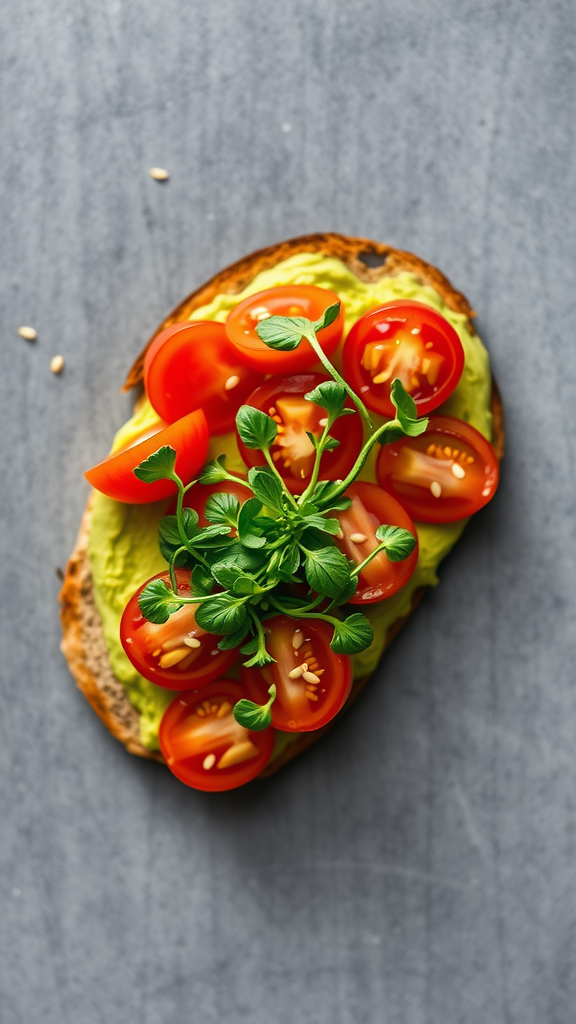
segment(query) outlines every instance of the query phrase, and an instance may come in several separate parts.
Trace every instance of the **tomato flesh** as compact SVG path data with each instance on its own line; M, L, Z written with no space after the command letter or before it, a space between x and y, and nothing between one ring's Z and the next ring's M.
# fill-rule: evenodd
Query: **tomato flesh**
M393 493L415 519L432 523L451 522L470 516L490 501L497 489L499 478L499 466L494 451L488 441L471 425L452 417L431 417L426 433L416 438L406 438L382 448L378 457L376 471L380 485Z
M172 773L185 784L198 790L214 792L234 789L252 780L261 772L269 760L274 746L274 734L271 728L258 732L249 731L237 723L232 712L234 705L245 695L239 683L224 679L208 684L192 694L181 695L167 709L162 719L159 732L160 749Z
M359 481L348 489L347 494L352 500L351 508L337 513L343 537L336 540L339 547L348 558L359 564L380 544L375 535L376 530L381 524L401 527L409 531L417 538L415 527L409 515L396 499L374 484ZM384 551L375 556L360 574L358 588L349 603L362 604L375 603L393 595L408 581L415 569L418 556L418 543L406 560L396 562L390 561Z
M277 687L277 695L271 709L272 725L281 731L296 732L313 731L327 724L342 708L350 692L352 681L352 671L350 657L334 653L330 647L332 628L321 620L299 620L284 616L279 616L265 622L267 650L277 661L262 668L242 668L242 682L250 698L261 705L268 700L268 689L273 682ZM293 672L298 672L296 679L290 677ZM299 672L303 665L307 667Z
M159 423L158 428L151 432L147 431L137 437L132 445L119 450L84 474L92 486L114 500L125 503L142 504L164 499L177 492L177 485L171 480L160 480L153 483L145 483L134 476L134 469L145 459L166 444L176 449L176 470L185 484L191 480L206 461L209 437L206 418L202 409L197 409L172 424Z
M419 415L424 415L436 408L449 397L460 379L464 365L464 352L458 335L449 322L437 312L424 304L416 301L403 300L390 303L368 313L354 324L346 340L343 355L343 363L345 376L369 408L385 416L394 416L395 410L390 397L391 382L396 378L400 379L405 389L415 401Z
M314 466L315 450L307 431L320 438L324 428L326 412L323 408L305 399L304 395L328 378L317 374L301 374L287 377L273 377L258 388L249 396L247 403L272 416L278 427L278 434L270 450L277 469L291 492L301 494L309 480ZM337 420L331 429L331 435L340 442L339 446L331 451L325 451L321 459L320 474L321 479L337 479L345 477L354 464L362 446L363 432L360 416L356 413ZM265 459L260 450L247 448L238 436L240 454L248 466L265 465ZM347 402L347 407L354 408L351 402Z
M313 321L317 320L328 307L340 301L335 292L315 286L301 285L286 285L264 290L248 297L238 304L229 314L225 327L230 340L246 365L267 373L284 373L305 370L318 362L318 357L307 340L303 339L295 350L283 352L271 349L260 339L256 331L257 324L272 316L304 317ZM342 336L344 321L343 306L334 322L317 333L318 342L328 357L335 351Z
M223 324L215 321L174 323L155 338L147 350L144 365L144 383L151 404L160 417L170 423L199 407L203 409L212 435L233 431L236 412L245 399L263 379L263 375L248 367L240 358L238 352L229 341Z
M194 613L197 605L190 604L184 605L163 624L154 624L145 619L138 604L138 597L147 584L143 584L129 601L123 613L120 625L120 638L124 651L133 665L145 678L161 687L176 690L194 689L216 678L228 668L237 658L237 650L221 651L217 646L219 638L200 628L196 623ZM176 573L179 595L190 597L190 570L180 569ZM163 572L152 578L164 580L170 587L169 572Z

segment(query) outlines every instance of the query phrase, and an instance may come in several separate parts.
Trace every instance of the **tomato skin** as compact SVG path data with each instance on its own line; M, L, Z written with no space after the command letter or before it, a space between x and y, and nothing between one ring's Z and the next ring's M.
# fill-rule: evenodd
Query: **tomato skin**
M291 373L307 369L318 362L318 357L307 340L303 339L295 350L283 352L271 349L257 335L255 327L259 321L257 310L267 310L270 315L293 316L303 316L313 321L317 320L328 307L340 301L339 297L331 290L309 285L286 285L268 289L247 297L231 311L225 324L227 335L246 365L266 373ZM332 324L318 332L318 341L328 357L335 351L342 337L344 322L344 314L342 304L338 316Z
M399 377L416 404L419 416L427 414L444 402L456 387L464 368L464 353L460 339L451 324L435 310L422 303L411 300L399 300L384 305L367 313L354 324L346 339L343 352L344 375L368 407L384 416L394 417L395 409L390 398L390 386L394 377ZM370 372L362 364L367 345L374 347L376 342L382 350L379 363ZM432 365L427 368L433 384L421 369L417 371L419 380L405 362L411 355L421 368L422 360ZM390 371L390 380L380 383L374 383L373 377L383 370ZM397 351L398 367L394 362L393 342L401 346Z
M271 709L273 728L288 732L305 732L317 730L328 723L342 708L350 692L352 681L352 670L350 657L338 654L329 649L333 631L331 626L319 619L306 620L280 615L265 622L264 627L267 633L267 649L277 662L260 668L242 668L242 683L250 699L262 705L269 699L268 692L271 683L276 683L277 695ZM312 686L302 678L290 680L287 673L302 664L305 660L315 674L317 668L324 671L317 686ZM305 639L298 650L293 649L292 640L296 630L301 630ZM314 692L316 699L307 697L306 690Z
M120 637L123 648L128 658L141 675L158 686L174 690L196 689L216 678L228 669L238 656L238 650L220 651L217 647L219 638L197 627L190 606L185 606L169 618L168 623L156 626L144 618L137 603L139 595L150 580L137 590L128 603L122 615L120 626ZM196 635L200 640L200 647L195 650L191 648L186 658L171 667L160 667L159 660L169 651L163 650L162 641L168 639L168 650L172 652L180 632L184 635ZM190 570L178 569L176 573L179 595L190 597ZM165 571L152 578L161 579L171 587L169 572ZM185 645L183 640L175 648L182 650ZM161 650L161 656L153 656L156 650Z
M232 719L232 706L245 695L239 684L226 678L209 683L196 692L181 695L168 707L161 721L159 733L160 748L169 768L178 779L190 787L207 792L227 791L242 786L257 776L269 761L274 745L274 731L270 728L257 732L246 730ZM254 756L225 767L219 767L220 758L236 747L236 754L242 753L241 744L253 746L247 751ZM218 712L226 703L230 709L218 718Z
M336 540L337 545L346 556L359 564L379 542L374 539L374 531L381 524L398 526L410 531L416 539L417 543L412 553L403 561L391 562L383 551L366 568L366 573L360 573L358 590L348 602L354 604L370 604L378 602L393 595L410 579L416 567L418 556L418 543L416 530L410 516L394 497L375 484L364 482L356 482L345 493L354 500L351 509L335 514L345 535L344 540ZM357 545L348 538L356 532L369 536L369 542ZM356 504L359 499L369 519L358 522Z
M151 404L160 417L170 424L200 406L204 411L211 434L222 434L233 430L236 412L245 399L263 379L263 375L247 367L241 360L236 350L229 341L223 324L213 321L187 321L173 324L158 335L147 349L144 364L144 383ZM235 381L234 387L225 386Z
M392 493L416 520L433 523L453 522L470 516L489 502L497 489L499 478L499 465L493 448L483 435L469 424L452 417L438 416L430 418L428 430L418 438L406 438L382 448L377 459L376 472L380 485ZM442 492L438 498L431 489L434 483L439 484ZM461 465L457 476L452 469L453 464ZM433 444L438 455L427 453Z
M145 483L135 476L133 470L145 459L164 445L170 445L177 451L175 469L185 484L191 480L206 461L209 437L206 418L202 409L197 409L169 426L161 423L157 431L152 434L147 433L144 440L136 441L132 446L114 453L84 474L92 486L114 500L131 504L146 504L164 499L177 492L176 484L169 480L160 480L153 483Z
M298 450L304 444L308 453L305 460L306 474L303 478L297 471L297 465L303 465L295 461L289 466L284 465L293 449L281 447L281 436L285 443L290 439L288 434L279 435L270 450L279 472L291 493L301 493L309 480L313 463L314 449L305 432L304 426L290 419L289 413L284 420L281 407L283 403L289 405L293 400L302 407L310 419L305 428L318 436L323 432L319 422L326 414L325 410L311 402L303 400L303 396L328 378L319 374L299 374L285 377L272 377L250 395L246 403L267 413L273 407L283 422L278 425L284 428L294 422L298 425L299 434L294 440ZM360 417L357 412L352 416L342 417L336 421L331 430L331 435L340 441L340 445L332 451L325 451L322 457L320 472L320 479L343 479L352 467L362 447L363 429ZM249 467L265 465L266 461L260 450L247 448L237 435L238 445L242 458ZM355 408L348 399L346 407Z

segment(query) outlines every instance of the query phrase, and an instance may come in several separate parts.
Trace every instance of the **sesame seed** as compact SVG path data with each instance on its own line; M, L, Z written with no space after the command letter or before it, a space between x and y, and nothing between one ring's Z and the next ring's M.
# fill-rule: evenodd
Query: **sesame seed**
M240 381L240 377L237 375L232 375L225 381L225 390L229 391L233 389L238 385Z
M303 675L303 670L302 666L298 666L289 672L289 678L293 680L299 678Z
M191 637L185 637L183 641L185 645L186 645L190 648L195 649L201 646L201 642L197 638Z
M292 643L294 650L298 650L301 646L304 641L304 637L302 632L300 629L296 629L293 634Z
M307 683L316 684L320 683L320 678L314 673L306 670L303 674L303 678Z
M18 328L18 334L24 339L28 341L32 341L36 340L37 336L37 331L33 327L27 326L22 326Z
M367 535L360 533L355 533L350 535L350 541L356 544L364 544L367 540Z
M203 762L203 768L207 770L211 769L215 763L216 759L215 755L212 753L207 755Z
M169 172L162 168L156 167L152 167L149 171L149 176L153 179L157 181L164 181L168 180L169 176Z
M62 355L55 355L51 360L49 366L51 372L55 374L60 374L64 367L64 359Z
M466 473L462 466L458 463L452 463L451 470L454 476L459 479L463 479L466 475Z
M433 481L430 485L430 490L433 496L437 498L441 497L442 491L442 487L438 481Z
M319 422L319 426L323 427L323 428L327 426L328 422L328 417L324 417L317 422Z

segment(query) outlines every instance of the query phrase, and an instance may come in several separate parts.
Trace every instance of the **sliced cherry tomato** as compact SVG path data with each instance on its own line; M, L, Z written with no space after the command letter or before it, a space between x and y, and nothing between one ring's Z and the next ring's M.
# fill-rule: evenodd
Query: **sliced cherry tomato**
M417 533L410 517L398 501L375 484L364 482L357 482L348 489L347 494L353 501L348 510L336 513L341 525L343 537L336 540L338 547L350 559L359 564L380 544L374 534L379 525L397 526L410 531L417 538ZM363 604L379 602L397 592L410 578L416 566L418 555L418 543L406 560L396 562L390 561L384 551L377 555L360 574L358 588L349 603Z
M263 379L263 375L247 367L241 360L237 351L229 341L223 324L211 321L187 322L173 324L156 337L146 352L144 367L144 383L151 404L160 417L171 423L198 407L203 409L212 435L233 431L236 412L245 399Z
M393 494L416 520L435 523L456 521L471 515L490 501L497 489L499 478L499 466L495 453L488 441L472 426L456 418L439 416L430 418L428 430L417 438L406 438L382 448L378 457L376 472L380 485Z
M420 416L424 415L436 408L449 397L460 379L464 365L464 353L460 339L451 324L436 311L422 303L407 299L389 303L368 313L354 324L346 340L343 355L344 375L369 408L385 416L394 416L395 410L390 398L390 387L393 380L398 377L415 402Z
M175 690L195 689L219 676L237 659L237 650L221 651L217 646L219 638L205 631L196 624L194 613L196 605L185 604L163 624L154 624L143 617L138 604L138 598L146 584L142 585L129 601L123 613L120 625L120 639L125 652L136 669L147 679L159 686ZM190 570L179 569L176 573L179 595L190 597ZM164 580L170 586L169 572L163 572L152 578Z
M277 660L261 668L242 668L242 682L250 698L257 703L264 704L268 699L268 689L273 682L277 686L277 696L271 708L272 725L281 731L296 732L313 731L327 724L342 708L350 692L352 681L352 671L350 657L334 653L330 647L333 629L321 620L299 620L285 616L279 616L265 622L267 651Z
M318 357L307 340L303 339L295 350L283 352L271 349L260 339L256 331L258 323L272 316L304 317L316 321L328 307L340 301L338 296L330 290L308 285L288 285L275 287L250 296L238 304L230 313L225 325L228 336L246 364L266 373L289 373L307 369L318 362ZM342 336L344 321L344 315L342 305L338 316L332 324L318 332L318 340L328 357L335 351Z
M207 485L197 484L188 491L184 497L184 507L189 507L193 509L198 513L199 519L199 526L204 527L209 524L205 514L205 508L208 498L215 494L224 493L230 494L237 498L241 505L252 496L251 490L247 487L242 486L240 483L227 481L220 483Z
M176 777L191 788L213 792L234 789L252 780L261 772L271 757L274 744L274 734L271 727L255 733L236 723L232 712L233 706L245 695L240 684L225 679L207 685L195 693L180 696L167 709L162 719L159 732L160 748L168 766Z
M307 434L309 432L319 437L324 430L326 412L318 405L305 399L305 395L327 378L316 374L301 374L288 377L273 377L251 394L246 403L271 415L279 425L277 437L270 450L277 468L292 493L302 493L311 475L315 457L315 448ZM353 465L362 447L363 431L360 415L356 414L337 419L330 432L340 443L337 448L324 452L321 462L320 475L321 479L337 479L345 477ZM238 437L239 450L247 466L265 465L265 460L261 451L247 448ZM347 407L354 408L351 402L347 401Z
M176 449L176 471L185 483L189 482L206 461L209 437L206 417L200 408L170 425L160 423L155 431L142 432L131 445L116 452L84 474L92 486L114 500L126 503L139 504L154 502L168 497L177 491L176 484L169 480L161 480L148 484L138 479L133 471L141 462L165 444Z

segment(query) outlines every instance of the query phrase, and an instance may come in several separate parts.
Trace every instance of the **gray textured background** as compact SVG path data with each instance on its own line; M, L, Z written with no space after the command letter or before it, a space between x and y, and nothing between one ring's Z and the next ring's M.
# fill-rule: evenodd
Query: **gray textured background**
M575 485L576 349L574 344L576 11L571 0L282 0L81 1L5 0L1 51L2 159L1 213L2 319L0 390L2 429L0 812L0 1018L3 1024L181 1024L189 1021L269 1024L572 1024L576 994L575 835L576 645ZM409 627L390 651L366 695L331 736L270 782L216 798L186 790L159 766L131 759L103 728L75 689L59 651L56 567L65 563L87 494L81 471L101 457L130 406L117 392L129 364L155 326L188 291L243 253L297 233L329 229L373 237L416 252L441 267L472 300L505 398L509 446L498 500L473 523ZM172 176L164 187L147 177L151 165L167 166ZM28 345L15 334L22 322L36 326L39 340ZM48 361L58 351L67 359L62 377L50 375Z

